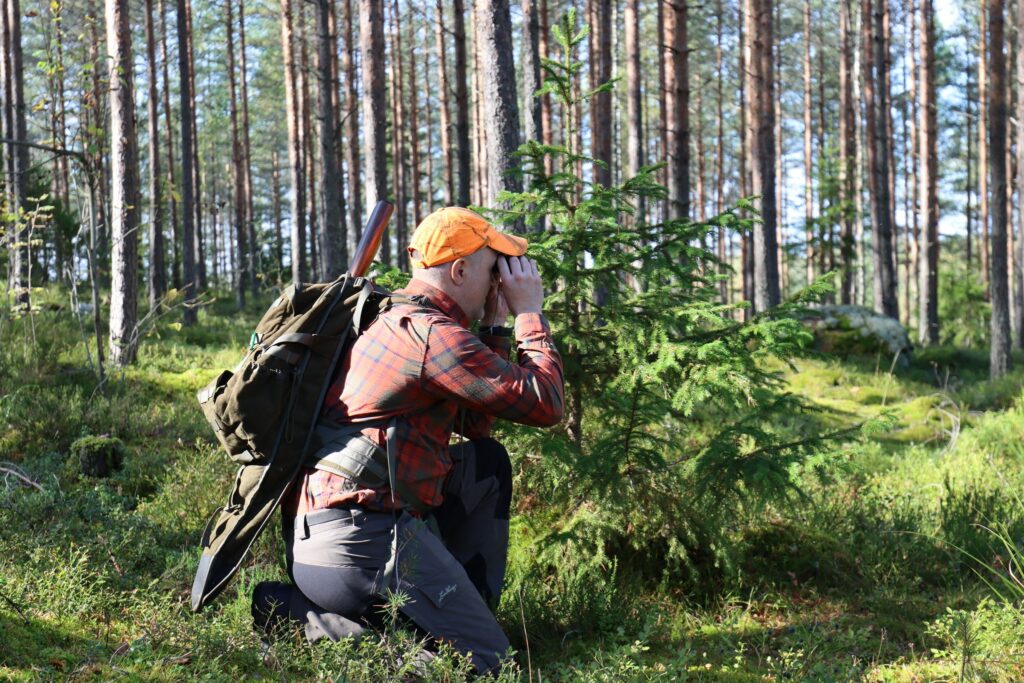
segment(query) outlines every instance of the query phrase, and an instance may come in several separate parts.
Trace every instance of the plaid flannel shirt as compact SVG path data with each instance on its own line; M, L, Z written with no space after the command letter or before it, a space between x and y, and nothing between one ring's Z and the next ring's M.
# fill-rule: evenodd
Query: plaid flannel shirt
M399 414L395 433L396 477L427 506L436 507L443 501L442 488L452 464L447 448L454 430L471 440L488 436L495 417L533 426L553 426L561 420L564 406L563 367L546 321L541 314L519 314L514 321L519 363L510 362L511 339L476 335L467 329L470 321L455 301L436 288L414 279L400 294L426 297L436 308L398 303L381 314L357 339L342 358L339 379L328 391L323 416L344 423L372 422L378 425ZM293 516L324 508L357 506L381 511L404 507L404 502L387 488L361 489L348 479L323 470L305 469L283 501L284 515ZM363 429L363 433L383 448L386 426Z

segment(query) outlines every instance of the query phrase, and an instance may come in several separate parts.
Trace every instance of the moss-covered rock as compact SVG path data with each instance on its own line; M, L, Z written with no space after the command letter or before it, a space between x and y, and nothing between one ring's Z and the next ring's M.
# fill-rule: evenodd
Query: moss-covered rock
M113 471L121 468L125 453L125 447L119 438L103 435L101 436L88 436L80 438L73 442L70 448L69 469L78 471L87 476L103 478L111 475Z
M909 363L913 347L906 331L898 320L864 307L849 305L823 305L810 311L804 322L815 331L816 349L845 358L851 355L874 355L880 353L888 357L898 357L898 364L905 368Z

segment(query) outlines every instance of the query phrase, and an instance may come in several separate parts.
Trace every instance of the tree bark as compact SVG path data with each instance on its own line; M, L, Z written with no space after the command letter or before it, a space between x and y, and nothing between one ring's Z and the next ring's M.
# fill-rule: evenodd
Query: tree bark
M839 180L842 229L841 246L842 275L841 288L841 304L848 305L853 303L853 262L854 254L853 213L854 187L853 178L855 167L854 107L858 106L853 97L853 79L857 77L853 71L853 54L850 0L840 0L840 38L841 46L839 84L840 93L839 170Z
M194 240L197 287L202 290L207 289L207 274L202 217L202 186L196 110L196 75L193 42L193 24L191 0L186 0L186 11L185 16L187 28L188 74L190 85L189 91L191 99L187 123L191 128L191 151L194 172L192 176L193 188Z
M854 175L854 233L855 251L854 304L862 306L866 305L866 270L864 218L865 213L863 203L864 190L863 181L865 173L864 134L863 81L863 60L865 45L869 43L869 22L864 22L864 16L870 16L862 11L860 31L855 32L857 39L854 48L853 87L854 117L854 146L855 150Z
M241 109L242 155L242 166L245 213L244 220L249 248L248 265L249 284L253 298L257 297L259 292L257 272L260 268L260 246L257 241L255 226L250 129L245 28L245 0L239 0L239 77Z
M689 82L687 32L687 3L683 0L675 0L668 7L664 18L666 41L664 52L666 109L667 115L667 127L665 135L667 157L669 217L673 219L685 219L690 217L690 188L689 169L690 165L689 114ZM771 45L769 40L768 49L771 62ZM771 13L767 19L771 29ZM768 75L772 70L769 63Z
M989 165L989 117L988 110L989 106L988 85L989 74L988 63L988 42L986 6L986 0L979 0L979 29L978 98L979 104L978 129L979 222L981 233L981 256L982 276L988 294L991 290L990 277L989 203L990 199L988 187L990 170Z
M443 172L444 204L448 206L452 205L455 197L455 175L453 151L451 137L451 127L449 97L450 85L447 68L447 44L445 22L445 3L441 0L437 0L435 11L435 47L437 54L437 68L439 97L440 141L444 168Z
M716 109L717 129L716 152L716 213L720 215L725 211L724 138L724 111L723 82L725 78L723 52L723 27L724 13L722 0L716 0ZM728 266L726 244L728 237L724 225L720 225L717 234L717 254L720 265L719 274L722 278L719 283L719 293L722 303L727 304L731 302L731 289L727 275Z
M106 28L109 64L110 103L111 163L112 274L110 320L110 351L112 363L119 368L132 363L136 355L138 339L136 330L138 298L137 270L138 262L139 194L137 140L133 99L131 37L127 0L106 0Z
M591 156L600 163L594 163L593 181L606 187L612 185L612 105L613 95L611 91L595 94L591 100ZM591 85L592 89L610 81L612 77L612 43L611 0L589 0L592 29L590 65ZM540 87L538 70L537 83L526 86L527 96L531 98L531 116L527 120L533 120L532 128L535 132L532 137L538 140L542 128L540 100L532 97L531 87L535 90ZM536 31L537 20L535 15L532 19L532 32ZM535 3L531 0L524 0L524 8L528 3L532 9ZM530 43L538 44L534 33Z
M337 121L332 93L337 90L334 80L332 55L337 49L336 37L331 30L331 17L334 13L334 0L317 0L318 40L318 98L320 146L320 188L323 207L320 225L320 251L322 262L322 273L325 280L331 280L342 274L348 263L347 243L343 225L345 209L336 139Z
M289 163L292 189L290 207L291 277L297 282L308 280L305 259L305 185L301 131L301 106L298 101L297 78L295 60L292 0L281 0L281 36L288 136Z
M193 180L194 168L192 129L188 122L193 117L192 106L191 80L189 76L191 55L188 49L189 41L188 35L187 0L177 0L176 12L177 16L178 52L182 163L181 193L182 197L182 265L183 287L185 303L183 316L185 325L193 325L197 318L194 304L197 288L197 271L195 257L195 213L193 205L196 200L194 193L195 185Z
M811 20L809 0L803 0L803 36L804 46L802 63L803 69L803 142L804 179L805 230L806 252L806 276L809 285L815 279L815 262L816 256L813 210L812 124L811 67Z
M548 59L550 54L549 43L549 21L548 0L539 0L539 59ZM553 132L553 115L550 94L545 94L540 99L541 116L540 139L544 144L551 144ZM545 173L549 175L552 173L552 158L548 155L545 159ZM619 7L616 2L615 8ZM542 76L542 85L544 80Z
M383 16L382 3L372 0L360 0L360 40L362 63L364 146L364 158L366 162L366 175L365 186L367 190L366 206L374 206L377 201L389 199L386 158L386 123L384 57ZM390 236L386 231L382 239L382 255L385 262L390 264Z
M467 61L464 0L453 0L454 43L455 49L456 146L458 150L458 180L456 196L457 205L464 207L470 205L471 155L469 128L469 103L467 79Z
M281 191L280 168L277 151L273 149L271 155L271 207L273 226L275 238L275 254L278 273L284 273L284 260L283 251L284 242L281 228L282 220L282 210L280 198Z
M626 94L626 178L634 177L645 163L643 131L639 20L639 0L626 0L624 17L625 23ZM634 222L644 222L644 208L642 200L638 200Z
M748 53L751 59L747 73L751 105L749 140L751 144L750 153L754 194L760 195L760 220L753 226L753 304L755 312L761 312L779 304L780 298L776 233L776 189L774 179L774 94L773 23L772 0L748 0L747 29Z
M522 52L522 70L523 108L526 112L524 123L525 136L527 140L541 140L543 125L541 118L541 97L535 97L534 93L541 89L541 39L539 35L540 25L537 14L537 0L522 0L520 4L522 11L523 30L526 34Z
M876 5L870 0L865 0L865 20L872 27L870 41L866 41L863 59L865 100L867 107L867 149L873 236L872 243L874 267L874 307L878 312L899 319L891 235L893 222L890 210L892 205L889 197L888 150L889 141L885 134L885 118L888 101L883 70L885 62L885 47L883 39L883 13L880 4Z
M318 207L323 204L317 192L318 175L317 170L316 153L312 130L312 103L310 77L313 71L310 65L308 31L309 27L306 12L307 4L304 0L300 0L298 15L298 35L299 61L297 65L297 89L301 106L300 120L302 159L305 187L305 215L308 221L308 229L306 236L310 261L310 277L319 280L325 279L322 268L319 239L319 233L321 221Z
M167 46L167 33L163 0L157 0L157 9L160 21L162 81L162 94L164 111L165 138L167 149L167 161L166 186L170 211L172 244L171 285L176 289L182 288L181 261L181 250L182 238L180 224L178 218L178 202L176 195L174 141L174 131L170 101L169 61Z
M1016 106L1017 130L1017 145L1016 150L1018 203L1024 199L1024 2L1017 1L1016 66L1017 101ZM1018 265L1016 281L1017 293L1016 297L1017 317L1016 343L1019 348L1024 348L1024 210L1018 204L1018 239L1016 244Z
M232 163L231 176L233 180L231 202L230 223L237 247L237 261L233 261L232 266L238 268L237 272L232 270L232 282L234 286L237 308L241 310L245 308L246 287L249 268L248 260L247 233L245 222L245 209L243 159L242 146L240 137L234 54L234 27L232 7L233 0L224 0L226 36L226 60L229 114L231 129L231 137Z
M480 62L483 105L483 123L487 130L487 159L488 191L484 204L491 206L497 205L497 195L502 191L520 191L521 180L512 172L518 165L512 155L518 149L520 142L515 70L513 59L511 21L508 0L478 0L476 6L476 41Z
M391 128L392 172L392 184L394 189L395 203L394 225L398 246L399 263L402 263L401 254L406 244L402 238L407 226L408 214L407 208L408 202L407 187L406 156L407 146L405 138L406 128L406 117L402 71L404 50L402 45L401 26L397 0L392 0L391 9L390 31L391 55L388 64L388 83L393 120Z
M145 26L148 74L148 99L147 104L148 122L149 190L149 217L150 221L149 242L149 251L148 294L150 310L155 310L166 291L166 283L162 213L160 157L159 151L160 143L158 110L157 65L152 0L145 0Z
M1007 210L1006 187L1007 179L1006 156L1008 113L1006 103L1006 64L1004 49L1004 0L987 0L988 37L988 78L990 87L988 95L989 159L991 178L991 248L990 293L992 309L991 323L990 375L994 379L1001 377L1010 369L1010 331L1007 265Z
M409 118L408 133L409 141L412 196L412 207L413 227L418 226L422 218L422 182L420 160L420 116L418 104L419 99L416 56L417 52L415 21L407 21L406 25L409 31L408 40L409 45L408 76L408 99L409 107L408 112ZM403 264L407 263L405 247L407 243L404 232L399 237L399 261ZM408 269L407 264L402 267Z
M18 216L14 236L14 246L11 253L13 257L10 268L15 303L26 308L30 307L30 269L29 232L23 212L27 210L29 161L29 148L23 144L15 144L7 152L8 173L7 184L9 211ZM21 36L21 12L18 0L6 0L3 6L5 46L4 54L5 72L5 130L12 139L22 142L28 142L23 79L23 52Z
M939 261L937 176L938 168L937 156L934 48L935 34L932 0L920 0L920 53L919 80L920 86L919 157L922 161L920 179L920 192L923 229L921 233L920 247L923 257L920 268L919 297L919 343L923 345L937 344L939 339L938 296L938 265Z
M362 189L363 185L361 165L359 130L359 111L356 84L355 45L356 36L352 16L352 0L342 0L343 18L343 30L345 37L345 49L342 55L341 68L345 75L345 106L344 125L346 142L345 151L349 192L348 200L349 218L349 253L354 253L361 235L363 222L363 204Z

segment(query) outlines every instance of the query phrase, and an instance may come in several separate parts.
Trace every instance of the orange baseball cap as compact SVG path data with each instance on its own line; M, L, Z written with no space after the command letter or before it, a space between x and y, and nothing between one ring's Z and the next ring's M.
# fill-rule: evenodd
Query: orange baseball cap
M485 246L507 256L521 256L527 251L527 242L524 238L500 232L478 213L461 207L445 207L435 211L422 220L414 232L408 251L412 264L419 268L426 268L471 255Z

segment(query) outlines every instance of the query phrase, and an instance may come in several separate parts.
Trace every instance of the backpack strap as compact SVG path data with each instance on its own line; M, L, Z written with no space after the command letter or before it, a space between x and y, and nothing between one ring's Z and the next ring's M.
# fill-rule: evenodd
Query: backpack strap
M387 485L410 507L424 516L431 509L421 502L405 483L397 479L396 469L395 434L398 416L385 423L376 422L341 425L325 422L319 424L316 431L322 445L306 459L305 466L336 474L352 481L362 487L375 489ZM382 448L361 433L363 429L386 425L386 448Z

